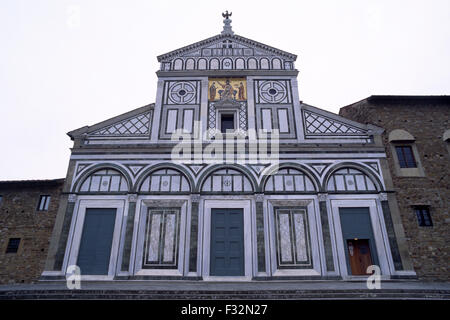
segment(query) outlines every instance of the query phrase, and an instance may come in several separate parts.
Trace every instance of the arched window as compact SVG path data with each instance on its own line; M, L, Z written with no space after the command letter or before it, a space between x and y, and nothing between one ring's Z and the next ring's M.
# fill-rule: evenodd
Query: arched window
M284 168L269 176L266 182L264 192L308 192L315 191L314 185L311 179L301 171L296 169L290 168Z
M176 170L170 169L161 169L156 171L155 171L145 178L141 185L140 192L155 192L159 193L164 192L190 192L190 187L189 183L187 179L183 174Z
M328 181L327 186L327 191L376 191L377 189L373 181L366 174L359 170L351 168L344 168L336 171L331 175Z
M86 178L82 184L79 191L82 192L125 192L129 190L127 181L123 175L119 171L112 169L102 169L93 173Z
M202 186L201 192L227 192L225 193L234 192L238 193L241 192L252 192L253 188L251 182L245 175L235 169L226 169L220 169L210 174L205 180Z
M402 129L395 129L390 132L388 136L388 140L390 144L391 156L394 161L394 173L398 176L424 176L424 171L420 160L419 151L415 142L415 137L407 131Z

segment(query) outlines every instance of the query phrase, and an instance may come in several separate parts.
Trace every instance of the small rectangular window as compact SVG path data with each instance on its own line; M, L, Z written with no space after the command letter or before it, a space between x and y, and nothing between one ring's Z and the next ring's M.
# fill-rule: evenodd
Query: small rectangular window
M8 244L6 251L6 253L17 253L19 246L20 242L20 238L10 238Z
M50 200L50 195L41 195L40 198L37 211L48 211Z
M234 120L234 114L222 114L221 117L221 132L226 134L227 130L233 130L235 129Z
M414 208L418 221L418 225L421 226L433 226L430 213L429 207L425 206L416 206Z
M400 167L403 168L416 168L417 166L416 162L414 158L413 151L411 146L397 146L395 147Z

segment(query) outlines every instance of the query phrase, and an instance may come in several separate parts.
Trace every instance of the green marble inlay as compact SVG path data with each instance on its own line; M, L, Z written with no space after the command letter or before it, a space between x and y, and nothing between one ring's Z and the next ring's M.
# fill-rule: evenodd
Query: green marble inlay
M74 209L75 203L76 202L68 202L63 222L63 224L59 241L57 252L55 256L54 270L61 270L62 268L67 241Z
M326 201L320 201L319 204L321 219L322 225L322 229L324 245L327 271L335 271L333 260L333 259L330 230L329 226L327 210Z
M135 202L130 202L129 205L128 214L126 224L125 242L124 243L122 259L121 271L128 271L129 267L132 242L132 238L134 225L134 218L135 214L136 204Z
M264 231L264 223L263 206L263 202L256 202L256 213L257 235L257 241L258 263L258 271L260 272L264 272L266 271L265 260L265 254Z
M392 252L392 254L395 270L403 270L403 266L400 254L396 237L395 238L395 233L394 228L388 201L381 201L381 204L384 218L388 235L390 247Z
M189 272L196 272L197 270L197 259L198 237L198 215L199 203L197 202L192 202L191 209L191 221L190 244L190 249L189 268Z

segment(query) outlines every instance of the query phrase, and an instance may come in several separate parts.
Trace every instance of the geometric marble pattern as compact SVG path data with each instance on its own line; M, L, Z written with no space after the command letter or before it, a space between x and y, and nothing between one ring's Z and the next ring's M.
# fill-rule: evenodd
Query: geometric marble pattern
M145 178L142 183L140 188L140 192L165 192L169 193L174 192L190 192L190 186L188 181L184 175L179 172L175 170L169 169L162 169L154 172Z
M178 245L179 233L179 220L180 210L176 208L158 209L149 209L148 211L146 225L146 233L144 247L143 268L176 268L177 266Z
M288 208L275 208L276 234L276 242L278 266L280 268L293 268L306 267L311 265L310 239L309 239L306 209Z
M303 110L304 114L305 124L306 133L311 134L366 134L366 132L360 129L338 121L309 111Z
M80 192L123 192L128 191L128 185L126 180L121 173L115 170L109 169L104 169L95 172L85 179L83 183L80 188Z
M150 131L150 112L149 112L130 118L126 119L114 124L100 129L90 134L92 135L97 136L132 135L148 135Z
M276 174L271 174L267 180L264 191L267 192L311 192L315 191L314 185L310 178L300 171L296 169L282 169L275 173Z
M215 192L236 193L249 192L253 191L252 185L248 178L240 172L236 170L230 169L221 169L223 170L218 170L209 175L203 183L201 191L204 192Z
M169 89L168 97L169 99L168 104L184 104L195 103L196 91L196 82L179 81L181 82L174 82L170 84Z
M284 81L273 80L263 81L257 80L258 94L259 92L257 103L289 103L290 101L288 93L288 88L287 90L288 82Z
M346 168L335 171L329 179L327 185L327 190L330 191L376 191L377 189L372 181L367 175L360 171L355 169L349 168Z

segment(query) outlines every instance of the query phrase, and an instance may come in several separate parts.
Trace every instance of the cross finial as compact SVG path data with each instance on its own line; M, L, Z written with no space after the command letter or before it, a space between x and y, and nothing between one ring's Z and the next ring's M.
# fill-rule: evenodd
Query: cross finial
M231 24L232 20L228 18L232 16L232 12L228 13L228 9L225 13L222 13L222 15L225 19L223 20L224 24L224 25L222 33L223 34L233 35L235 33L232 31Z

